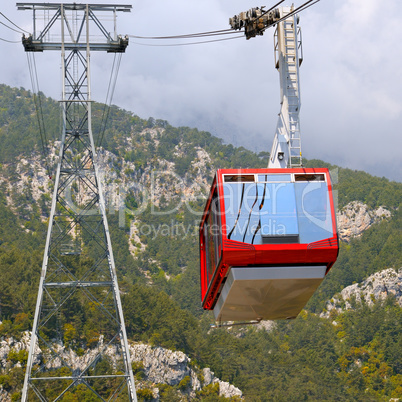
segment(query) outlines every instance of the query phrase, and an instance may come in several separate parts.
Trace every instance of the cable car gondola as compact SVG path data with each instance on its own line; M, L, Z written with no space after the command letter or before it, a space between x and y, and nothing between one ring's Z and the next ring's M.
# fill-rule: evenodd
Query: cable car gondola
M331 182L328 169L299 168L269 169L220 169L215 175L199 228L201 277L201 293L203 309L214 310L215 319L220 322L295 318L315 291L336 260L338 253L338 240Z
M255 35L255 18L249 16L260 13L259 24L259 35L272 25L278 25L275 34L275 66L280 74L281 108L267 169L218 170L213 181L200 226L201 297L203 308L214 311L215 318L218 322L233 321L255 322L263 319L278 319L295 318L307 302L335 262L339 249L331 182L328 169L302 168L301 136L299 121L300 102L299 67L303 58L299 22L294 5L262 13L258 8L241 13L230 20L232 29L245 29L247 39Z

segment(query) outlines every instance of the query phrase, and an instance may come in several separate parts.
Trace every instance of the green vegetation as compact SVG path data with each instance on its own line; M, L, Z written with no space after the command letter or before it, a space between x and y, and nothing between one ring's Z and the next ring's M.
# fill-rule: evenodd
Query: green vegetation
M401 183L393 182L385 178L374 177L367 173L362 171L358 171L345 168L341 168L335 165L331 165L320 160L303 160L304 167L326 167L337 174L335 188L338 192L339 209L343 207L351 201L360 201L366 204L371 208L383 206L389 209L394 209L398 207L402 199L402 188Z
M330 320L318 317L328 299L344 287L363 280L372 273L391 267L398 269L402 266L402 218L401 214L402 184L371 176L365 173L330 166L320 161L306 161L306 166L326 166L338 170L339 182L336 186L341 207L354 200L365 202L371 207L385 206L392 212L391 218L373 226L360 237L342 245L338 261L299 317L292 321L279 321L271 332L251 327L234 330L219 329L211 331L212 316L200 307L197 216L192 212L202 212L205 194L196 201L176 207L182 194L178 193L171 199L160 199L160 207L148 205L136 218L140 241L147 247L143 252L137 243L137 255L134 259L129 250L129 213L124 228L119 227L119 214L110 214L109 221L128 334L130 339L185 352L190 356L194 365L211 368L220 379L230 382L242 390L247 401L298 401L302 400L379 401L402 397L402 310L392 298L371 307L363 304L339 315L332 314ZM44 191L37 205L28 184L21 193L12 184L20 178L15 168L21 154L26 157L41 149L31 93L22 89L14 89L0 85L0 292L0 337L20 337L22 332L31 327L39 281L47 223L41 221L49 207L50 195ZM201 147L210 155L205 178L210 182L216 167L266 167L267 153L257 155L245 149L226 145L209 133L186 127L174 128L165 121L150 119L146 120L113 106L110 112L110 122L105 132L103 146L117 156L111 165L118 178L125 176L135 183L154 169L159 170L162 158L174 164L175 173L188 185L197 175L191 163ZM95 331L97 316L89 317L69 305L66 314L69 318L64 324L64 342L80 354L97 343L100 334ZM27 354L13 350L7 355L10 366L0 374L0 385L12 395L13 400L19 400ZM54 138L59 131L59 112L57 102L43 97L42 101L46 108L48 138ZM184 378L178 386L158 385L161 401L180 401L179 391L188 390L189 378ZM215 383L199 391L194 400L205 401L224 401ZM87 390L80 386L65 395L64 401L91 400ZM132 191L126 199L126 207L135 212L142 201L141 194ZM94 110L95 133L99 133L103 106L95 103ZM132 363L137 382L144 382L145 372L141 363ZM72 263L77 270L89 263L90 256L84 254ZM138 394L140 400L151 400L152 390L145 385ZM135 169L123 168L124 160L134 163ZM144 234L147 226L158 229L151 234ZM148 271L151 279L149 284L141 271ZM49 399L57 391L48 389ZM103 384L106 396L109 388Z
M350 244L341 243L340 253L336 263L327 276L325 280L310 300L308 306L311 310L319 313L324 308L324 304L326 300L330 299L333 295L352 283L361 282L370 275L378 271L391 267L398 269L402 266L402 203L398 209L394 211L394 216L390 221L386 220L373 226L363 233L362 238L352 239Z

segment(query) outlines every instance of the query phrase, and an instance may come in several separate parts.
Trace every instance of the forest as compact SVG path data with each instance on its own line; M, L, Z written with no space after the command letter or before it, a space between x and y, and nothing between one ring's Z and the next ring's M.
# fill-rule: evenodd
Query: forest
M130 220L134 218L128 211L123 228L116 213L108 216L129 340L185 352L198 367L210 367L215 375L241 389L246 401L387 401L393 398L402 398L402 308L392 296L371 306L353 301L353 309L331 313L330 319L319 317L327 301L346 286L363 281L371 274L389 268L400 269L402 265L402 183L372 176L364 172L331 165L319 160L304 160L305 167L327 167L337 172L338 207L342 208L352 201L362 201L371 208L385 206L393 216L372 226L359 237L341 245L339 258L322 284L296 320L280 321L269 331L252 326L210 329L213 319L211 313L202 310L200 299L198 241L196 229L187 236L177 233L158 233L154 236L140 236L135 258L130 251ZM0 84L0 337L22 337L22 332L31 329L38 288L51 195L44 191L39 201L35 201L29 185L20 193L12 186L20 177L15 167L21 159L42 154L40 136L34 111L33 94L29 91ZM189 127L173 127L166 121L142 118L112 105L102 147L116 156L112 163L117 179L139 180L150 170L159 168L162 160L172 162L176 173L186 185L198 177L192 163L200 148L208 153L210 159L206 165L205 180L210 183L216 167L266 167L268 153L256 154L242 147L237 148L205 132ZM206 192L195 199L177 209L172 208L177 199L166 194L157 206L149 204L135 219L138 229L143 225L181 225L186 228L196 228L198 223L192 211L203 211ZM77 351L91 346L91 322L72 310L69 335L63 340ZM0 374L0 385L12 395L13 400L19 400L27 354L21 353L9 356L10 360L21 364ZM60 132L60 113L58 103L42 95L42 103L46 119L47 141L56 141ZM186 388L184 383L175 387L159 385L162 402L181 400L175 391ZM200 401L225 401L212 386L195 397ZM127 210L136 211L142 194L133 193L126 200ZM103 104L94 104L95 136L100 132L96 117L102 116ZM140 400L151 400L145 386L138 394ZM123 169L124 161L133 162L136 170ZM77 393L62 400L86 400ZM82 255L76 264L83 264L91 255ZM138 380L141 370L137 366L134 370ZM162 215L154 211L175 211ZM151 280L144 277L143 271L148 271ZM55 162L49 159L50 170Z

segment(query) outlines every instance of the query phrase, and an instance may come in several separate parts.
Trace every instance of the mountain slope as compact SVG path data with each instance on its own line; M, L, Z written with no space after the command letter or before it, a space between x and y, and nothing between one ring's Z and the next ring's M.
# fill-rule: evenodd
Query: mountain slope
M371 307L365 304L331 317L334 322L319 316L332 296L346 287L386 268L399 269L402 265L401 203L402 184L334 166L328 166L338 178L339 207L344 207L351 202L360 201L372 210L382 206L390 212L390 216L372 225L358 237L342 244L338 261L307 306L307 310L294 321L277 323L270 331L255 327L210 331L211 314L203 312L200 306L197 224L214 171L217 167L266 167L267 153L257 155L245 149L226 145L210 134L186 127L174 128L164 121L142 118L112 106L109 124L105 132L99 159L108 207L112 241L123 299L125 318L131 340L185 352L199 367L210 367L218 377L233 384L242 390L246 400L256 401L275 400L380 400L392 397L402 397L402 370L397 358L401 356L400 321L401 309L392 297ZM0 140L4 145L0 151L0 268L2 283L0 290L0 337L17 337L30 326L37 292L52 185L47 176L35 120L33 100L28 91L4 86L0 87ZM48 114L46 119L48 138L58 137L58 104L50 99L43 99ZM0 382L14 392L22 384L18 368L3 373ZM75 324L76 336L71 340L77 350L88 343L78 320ZM99 136L99 124L104 106L96 104L94 108L95 134ZM51 152L47 159L51 173L54 167L57 142L49 145ZM323 161L305 161L305 166L327 166Z

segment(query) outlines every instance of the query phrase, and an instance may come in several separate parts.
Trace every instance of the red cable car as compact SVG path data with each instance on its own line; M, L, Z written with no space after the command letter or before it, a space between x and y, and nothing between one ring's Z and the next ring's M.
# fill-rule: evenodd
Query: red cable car
M269 169L221 169L216 173L205 208L199 230L200 241L201 285L202 304L204 309L213 310L216 321L252 321L295 318L315 291L336 260L339 248L331 181L328 169L299 168Z

